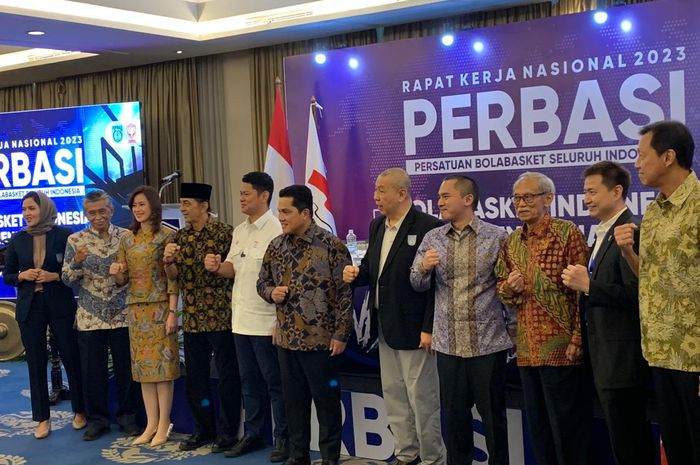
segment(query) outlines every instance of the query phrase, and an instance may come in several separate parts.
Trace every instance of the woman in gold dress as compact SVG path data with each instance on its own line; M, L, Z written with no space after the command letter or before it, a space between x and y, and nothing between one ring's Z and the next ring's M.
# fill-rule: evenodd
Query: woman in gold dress
M133 380L140 383L147 416L147 424L144 431L132 444L139 445L148 443L152 446L161 445L168 440L171 427L170 418L174 386L173 382L179 375L179 352L177 338L177 317L176 312L178 291L175 282L167 279L162 258L165 245L173 240L174 232L161 227L162 209L158 193L151 186L141 186L132 193L129 203L135 221L131 228L131 234L126 235L121 243L118 261L111 265L110 272L120 284L128 283L127 303L129 310L129 330Z

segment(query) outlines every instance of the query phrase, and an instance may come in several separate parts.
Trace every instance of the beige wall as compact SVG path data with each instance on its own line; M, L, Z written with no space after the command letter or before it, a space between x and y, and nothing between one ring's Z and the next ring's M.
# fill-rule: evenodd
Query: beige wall
M238 196L240 181L244 174L255 169L253 142L252 118L255 110L252 106L252 100L250 80L250 67L252 63L252 54L248 51L227 54L224 58L223 69L224 81L225 119L224 126L227 145L228 174L234 198L229 199L227 211L232 212L233 220L229 215L228 222L235 226L243 221L246 217L239 211Z

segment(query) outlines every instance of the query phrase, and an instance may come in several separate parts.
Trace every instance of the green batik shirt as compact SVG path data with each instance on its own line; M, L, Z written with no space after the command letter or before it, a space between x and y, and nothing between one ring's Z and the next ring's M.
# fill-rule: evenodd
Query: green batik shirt
M662 193L650 204L642 221L640 235L639 294L643 354L651 366L690 372L700 372L700 182L692 171L684 182L667 198Z
M201 231L196 231L190 224L178 231L174 241L180 247L180 251L176 256L178 274L177 279L182 300L182 312L183 328L185 332L200 332L231 331L231 297L233 281L208 271L204 267L204 257L208 254L220 255L224 260L231 245L233 227L210 218Z

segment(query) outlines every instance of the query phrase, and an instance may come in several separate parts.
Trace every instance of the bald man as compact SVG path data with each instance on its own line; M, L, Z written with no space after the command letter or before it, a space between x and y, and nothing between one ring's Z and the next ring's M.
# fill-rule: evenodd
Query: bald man
M349 266L345 268L343 279L354 286L370 286L372 326L378 325L380 366L383 395L389 421L395 442L395 458L391 465L417 464L440 465L445 463L445 447L441 436L439 395L436 360L431 348L431 343L434 308L434 295L432 289L422 292L413 291L410 281L410 271L418 246L427 232L441 225L440 221L432 216L418 211L413 205L410 192L410 178L404 170L394 167L381 173L375 183L374 200L381 215L370 223L368 250L359 267Z

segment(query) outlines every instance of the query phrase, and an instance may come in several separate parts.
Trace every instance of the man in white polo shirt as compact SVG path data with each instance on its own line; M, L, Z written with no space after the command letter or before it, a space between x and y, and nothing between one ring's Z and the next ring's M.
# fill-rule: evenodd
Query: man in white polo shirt
M220 256L208 255L205 260L206 268L224 277L235 278L232 297L232 324L241 379L245 413L245 434L238 443L224 454L228 457L236 457L264 447L263 432L267 410L271 402L274 421L274 448L270 457L270 462L282 462L288 458L288 440L287 425L276 349L272 342L273 329L276 325L276 305L265 302L257 293L256 286L263 257L270 241L283 232L280 223L268 208L274 189L273 179L264 172L250 172L243 177L240 192L241 211L248 215L247 219L235 228L229 253L223 263Z

